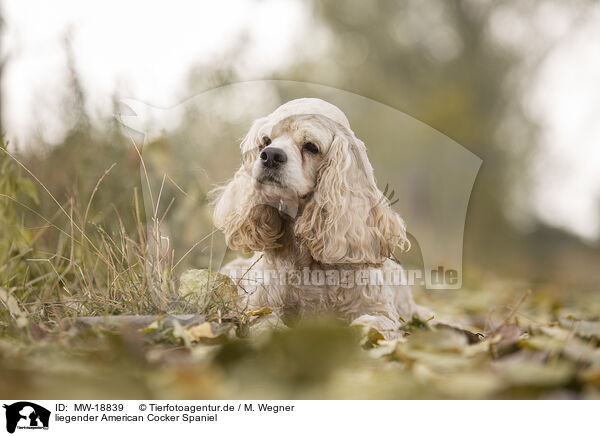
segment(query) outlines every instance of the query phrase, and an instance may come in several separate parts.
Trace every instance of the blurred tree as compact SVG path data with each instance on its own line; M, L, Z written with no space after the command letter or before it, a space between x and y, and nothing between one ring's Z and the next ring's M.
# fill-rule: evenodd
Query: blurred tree
M495 13L509 7L522 16L533 13L543 1L507 2L452 0L413 0L400 2L395 0L372 2L335 0L326 2L314 1L312 6L315 19L325 30L326 48L322 55L296 64L281 77L320 83L348 90L394 107L422 121L445 134L484 160L473 190L465 231L464 255L466 264L478 266L480 270L526 273L531 266L528 257L517 254L525 251L527 243L505 212L517 209L516 201L528 197L528 165L536 150L538 128L523 110L522 91L529 77L522 70L525 60L530 61L533 54L499 42L490 29Z
M124 134L111 115L108 119L92 122L88 113L86 92L81 80L72 49L72 33L67 29L63 42L66 61L67 81L67 89L62 100L60 117L67 128L65 135L60 141L49 143L40 137L32 139L33 147L26 147L36 153L28 153L26 157L28 166L68 210L70 202L76 203L74 214L80 209L85 210L96 185L107 169L116 164L102 181L101 188L94 193L94 199L90 206L88 223L96 223L107 219L116 224L110 228L119 229L119 220L129 230L134 230L133 197L133 189L140 184L138 159L129 139ZM42 197L39 212L46 217L52 216L57 208L49 198ZM57 236L48 232L48 237ZM116 96L112 104L116 106Z

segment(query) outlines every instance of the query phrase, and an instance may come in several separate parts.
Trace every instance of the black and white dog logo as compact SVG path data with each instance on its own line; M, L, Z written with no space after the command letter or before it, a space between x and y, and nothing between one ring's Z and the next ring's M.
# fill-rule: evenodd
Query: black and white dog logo
M2 405L6 410L6 429L9 433L13 433L17 429L48 429L50 416L51 412L43 407L31 402L22 401L7 405Z

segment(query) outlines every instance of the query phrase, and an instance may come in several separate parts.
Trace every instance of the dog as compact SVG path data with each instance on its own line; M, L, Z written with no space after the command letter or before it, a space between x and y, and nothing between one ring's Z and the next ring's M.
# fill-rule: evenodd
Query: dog
M433 316L429 310L416 304L409 287L402 284L388 283L384 278L397 277L404 271L392 256L395 250L406 250L410 247L404 222L391 208L389 201L377 187L364 143L356 137L345 114L336 106L317 98L301 98L285 103L268 116L255 120L241 144L242 164L229 183L213 191L214 223L224 233L228 248L256 253L252 258L234 260L221 270L238 282L242 296L249 309L275 308L283 321L308 314L332 313L351 324L375 328L387 337L397 335L401 326L414 318L426 320Z

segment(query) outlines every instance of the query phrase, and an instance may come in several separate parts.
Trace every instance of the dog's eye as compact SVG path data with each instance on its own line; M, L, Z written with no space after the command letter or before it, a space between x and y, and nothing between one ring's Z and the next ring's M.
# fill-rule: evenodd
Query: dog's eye
M262 142L260 146L260 150L261 149L271 144L272 141L271 140L268 136L263 136L262 138Z
M316 154L319 153L319 149L318 148L315 144L311 142L308 142L303 145L303 150L304 150L312 154Z

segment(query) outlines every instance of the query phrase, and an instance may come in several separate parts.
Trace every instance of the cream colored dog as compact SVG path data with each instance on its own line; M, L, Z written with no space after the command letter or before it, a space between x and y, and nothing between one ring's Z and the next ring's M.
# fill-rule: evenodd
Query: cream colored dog
M334 313L351 323L375 327L387 336L393 336L402 323L416 317L428 319L431 313L415 304L410 289L406 286L390 282L391 278L401 277L402 267L391 259L394 249L409 249L404 222L390 207L388 200L377 187L364 145L354 134L344 113L337 107L320 99L304 98L287 102L269 115L254 122L242 143L242 166L227 185L216 190L214 222L224 233L229 248L257 252L252 259L239 259L225 266L223 272L240 281L245 300L251 309L266 307L279 308L279 315L298 315L323 312Z

